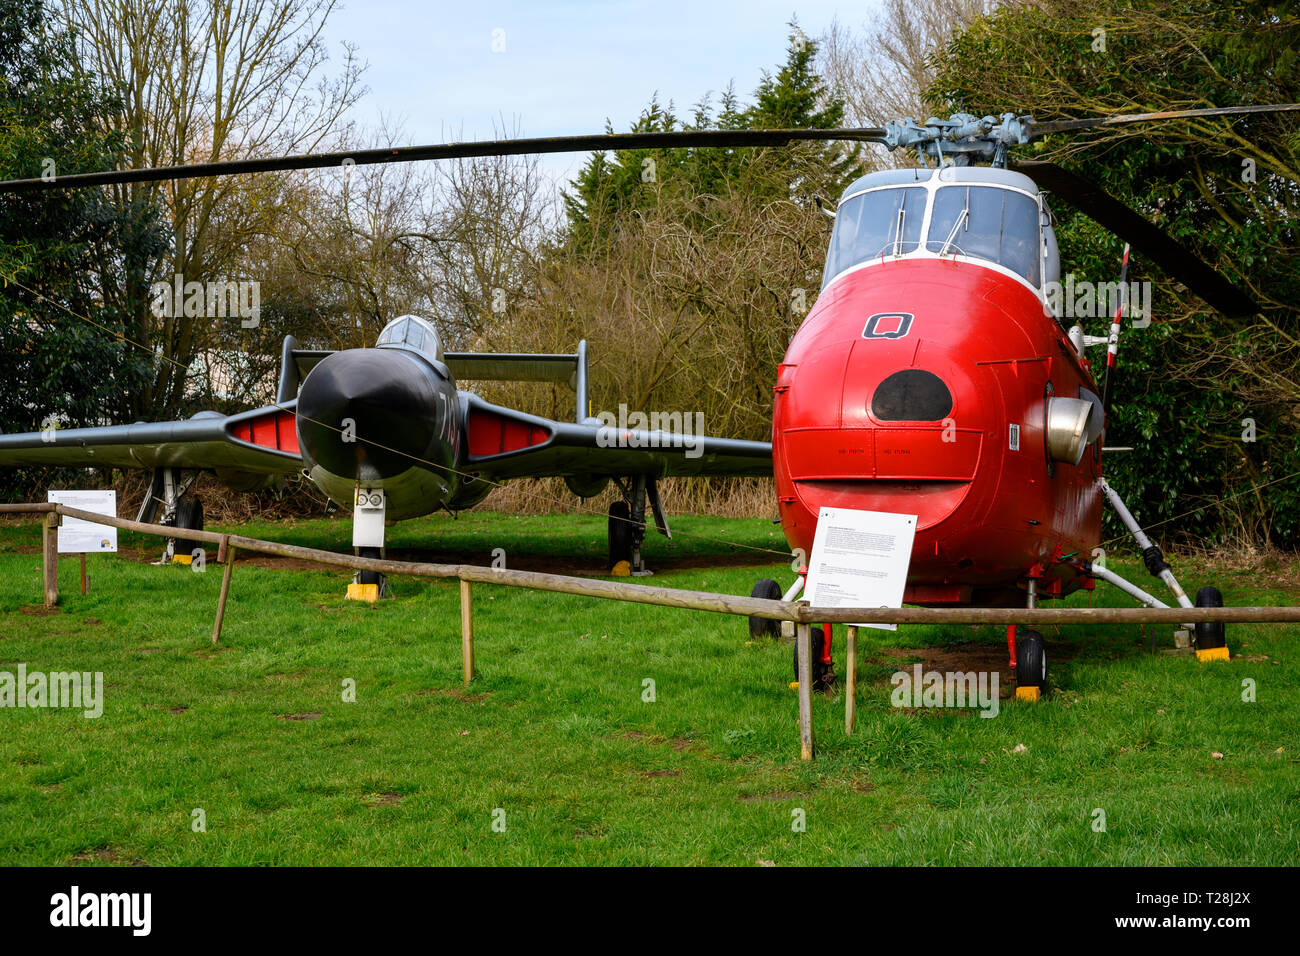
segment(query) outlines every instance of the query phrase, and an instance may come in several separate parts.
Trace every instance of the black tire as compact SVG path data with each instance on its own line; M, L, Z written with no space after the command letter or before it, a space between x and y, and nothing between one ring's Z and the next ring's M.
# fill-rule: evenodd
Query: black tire
M358 583L363 584L381 584L383 577L381 572L362 570L358 572ZM382 557L382 549L374 547L360 547L358 550L358 556L363 558L374 559L378 559Z
M1032 630L1024 630L1018 635L1016 646L1017 667L1016 672L1017 687L1035 687L1045 690L1047 685L1046 671L1047 667L1044 639L1039 632Z
M759 639L765 637L775 637L780 635L780 622L751 616L747 619L750 639ZM758 581L752 590L751 597L763 599L780 600L783 595L781 588L774 580L765 578Z
M626 501L619 500L611 503L608 514L609 567L611 570L621 561L631 562L632 554L633 528L630 518L630 507Z
M824 632L821 625L813 625L810 630L811 646L811 667L813 679L812 685L815 690L824 690L829 686L833 677L833 664L827 664L822 661L824 650ZM798 644L797 639L793 650L793 672L795 681L799 681L798 654Z
M1225 624L1222 622L1206 623L1195 624L1196 648L1202 650L1222 647L1226 646ZM1202 588L1198 591L1195 603L1196 607L1223 607L1223 599L1220 591L1216 588L1207 586Z
M173 524L179 530L191 530L202 531L204 527L204 517L202 501L197 495L186 494L177 501ZM196 540L178 537L174 541L173 554L180 556L192 556L194 551L202 548L203 544Z

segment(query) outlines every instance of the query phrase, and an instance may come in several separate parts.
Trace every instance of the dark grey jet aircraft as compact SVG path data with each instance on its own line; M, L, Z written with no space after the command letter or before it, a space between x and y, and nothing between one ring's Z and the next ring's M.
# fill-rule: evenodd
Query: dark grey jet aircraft
M285 337L276 404L228 416L206 411L184 421L67 429L0 436L0 466L51 465L153 469L155 479L137 520L157 520L184 529L202 528L202 504L188 489L199 472L210 472L234 490L253 491L299 470L337 505L353 511L353 546L362 557L382 555L385 522L474 506L501 482L515 478L559 476L578 497L592 498L614 480L622 494L609 511L610 562L616 573L645 571L641 555L647 503L660 533L671 536L656 485L665 476L760 476L772 474L771 443L709 437L686 428L669 430L622 428L614 416L590 417L587 396L588 366L585 340L574 354L444 353L435 326L419 316L401 316L386 325L373 348L324 351L300 349L293 336ZM556 421L492 404L457 386L457 379L563 382L576 392L575 422ZM182 562L190 557L184 543L168 549ZM362 574L360 584L380 583L377 575Z

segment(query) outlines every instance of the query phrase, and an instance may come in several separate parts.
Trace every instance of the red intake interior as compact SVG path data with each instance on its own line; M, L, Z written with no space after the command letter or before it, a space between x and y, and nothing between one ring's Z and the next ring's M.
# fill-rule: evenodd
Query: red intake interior
M276 411L229 426L230 434L235 438L260 446L300 455L294 413L285 411Z
M520 450L545 443L551 439L550 429L491 412L473 408L468 419L468 453L474 457L487 457Z

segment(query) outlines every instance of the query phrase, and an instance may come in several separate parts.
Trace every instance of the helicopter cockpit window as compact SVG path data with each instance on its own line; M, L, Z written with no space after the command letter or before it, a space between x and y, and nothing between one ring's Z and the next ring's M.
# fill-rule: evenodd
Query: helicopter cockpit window
M926 201L926 189L915 187L879 188L850 198L839 206L825 267L823 285L844 270L872 258L913 253L919 248Z
M990 260L1016 272L1037 287L1039 283L1040 250L1039 208L1032 198L1016 191L990 186L960 186L940 187L935 197L926 247L931 252L962 255Z
M431 324L416 316L405 316L391 322L381 333L377 341L377 347L390 346L401 346L419 351L438 361L442 361L442 356L438 334Z

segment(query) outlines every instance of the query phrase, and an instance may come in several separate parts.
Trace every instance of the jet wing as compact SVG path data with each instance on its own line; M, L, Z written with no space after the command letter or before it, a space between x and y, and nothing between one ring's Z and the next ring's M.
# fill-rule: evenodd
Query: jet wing
M491 404L470 393L461 393L466 398L467 470L495 480L526 477L570 476L651 477L680 476L770 476L773 471L771 444L688 433L623 429L599 424L590 418L584 423L559 422Z
M209 411L188 420L86 428L62 429L0 436L0 466L37 465L142 468L228 469L265 474L291 473L302 468L294 415L296 400L279 406L269 406L226 417Z

